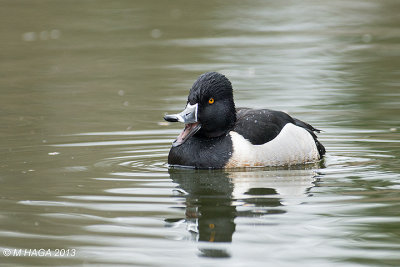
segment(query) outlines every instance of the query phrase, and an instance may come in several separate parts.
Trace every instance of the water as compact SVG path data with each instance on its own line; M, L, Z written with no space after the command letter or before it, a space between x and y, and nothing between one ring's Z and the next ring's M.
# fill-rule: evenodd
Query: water
M400 170L399 166L400 64L400 6L397 0L377 1L228 1L167 1L0 1L0 198L0 266L266 266L400 266L400 260ZM221 71L234 83L236 106L262 107L283 110L325 131L318 135L328 151L324 161L318 164L288 169L281 168L202 171L168 169L166 159L171 143L181 130L181 125L162 123L163 114L180 111L184 106L188 90L199 74L212 70ZM33 249L51 250L52 256L33 256ZM6 251L20 250L27 255L6 256Z

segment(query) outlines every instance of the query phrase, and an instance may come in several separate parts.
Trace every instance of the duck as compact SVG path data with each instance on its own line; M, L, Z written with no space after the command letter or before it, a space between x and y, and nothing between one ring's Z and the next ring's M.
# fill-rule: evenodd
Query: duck
M184 123L184 128L173 143L168 155L168 165L172 167L186 167L198 169L219 169L243 167L263 167L286 166L319 162L326 152L325 147L319 142L315 133L321 132L309 124L293 117L282 111L267 109L236 108L233 96L233 86L227 77L217 72L208 72L199 76L190 89L185 109L181 112L176 114L165 114L164 119L168 122L179 122Z

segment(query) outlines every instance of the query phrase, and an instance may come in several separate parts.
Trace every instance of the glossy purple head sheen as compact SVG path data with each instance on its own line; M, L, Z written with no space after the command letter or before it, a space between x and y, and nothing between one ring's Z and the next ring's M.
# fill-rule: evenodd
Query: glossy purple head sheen
M224 135L233 127L236 120L236 112L233 97L233 91L231 83L224 75L216 72L209 72L203 74L196 80L191 89L188 97L188 101L191 105L198 104L198 115L197 113L198 121L202 127L197 131L196 136L213 137ZM208 103L210 98L215 99L212 104Z

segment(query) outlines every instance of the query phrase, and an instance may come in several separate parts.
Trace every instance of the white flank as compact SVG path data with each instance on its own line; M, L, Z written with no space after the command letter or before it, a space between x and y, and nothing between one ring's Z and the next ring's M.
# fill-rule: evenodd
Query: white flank
M319 159L319 154L314 140L310 133L303 128L288 122L283 128L279 134L273 140L261 145L252 145L249 141L239 134L233 131L230 132L233 146L233 152L231 158L225 167L229 168L234 167L270 166L292 165L313 162Z

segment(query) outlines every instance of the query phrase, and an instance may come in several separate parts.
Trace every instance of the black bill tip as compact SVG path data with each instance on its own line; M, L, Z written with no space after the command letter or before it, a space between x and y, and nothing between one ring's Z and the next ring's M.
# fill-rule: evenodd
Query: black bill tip
M164 118L165 121L172 122L178 122L179 120L177 116L175 115L165 115Z

